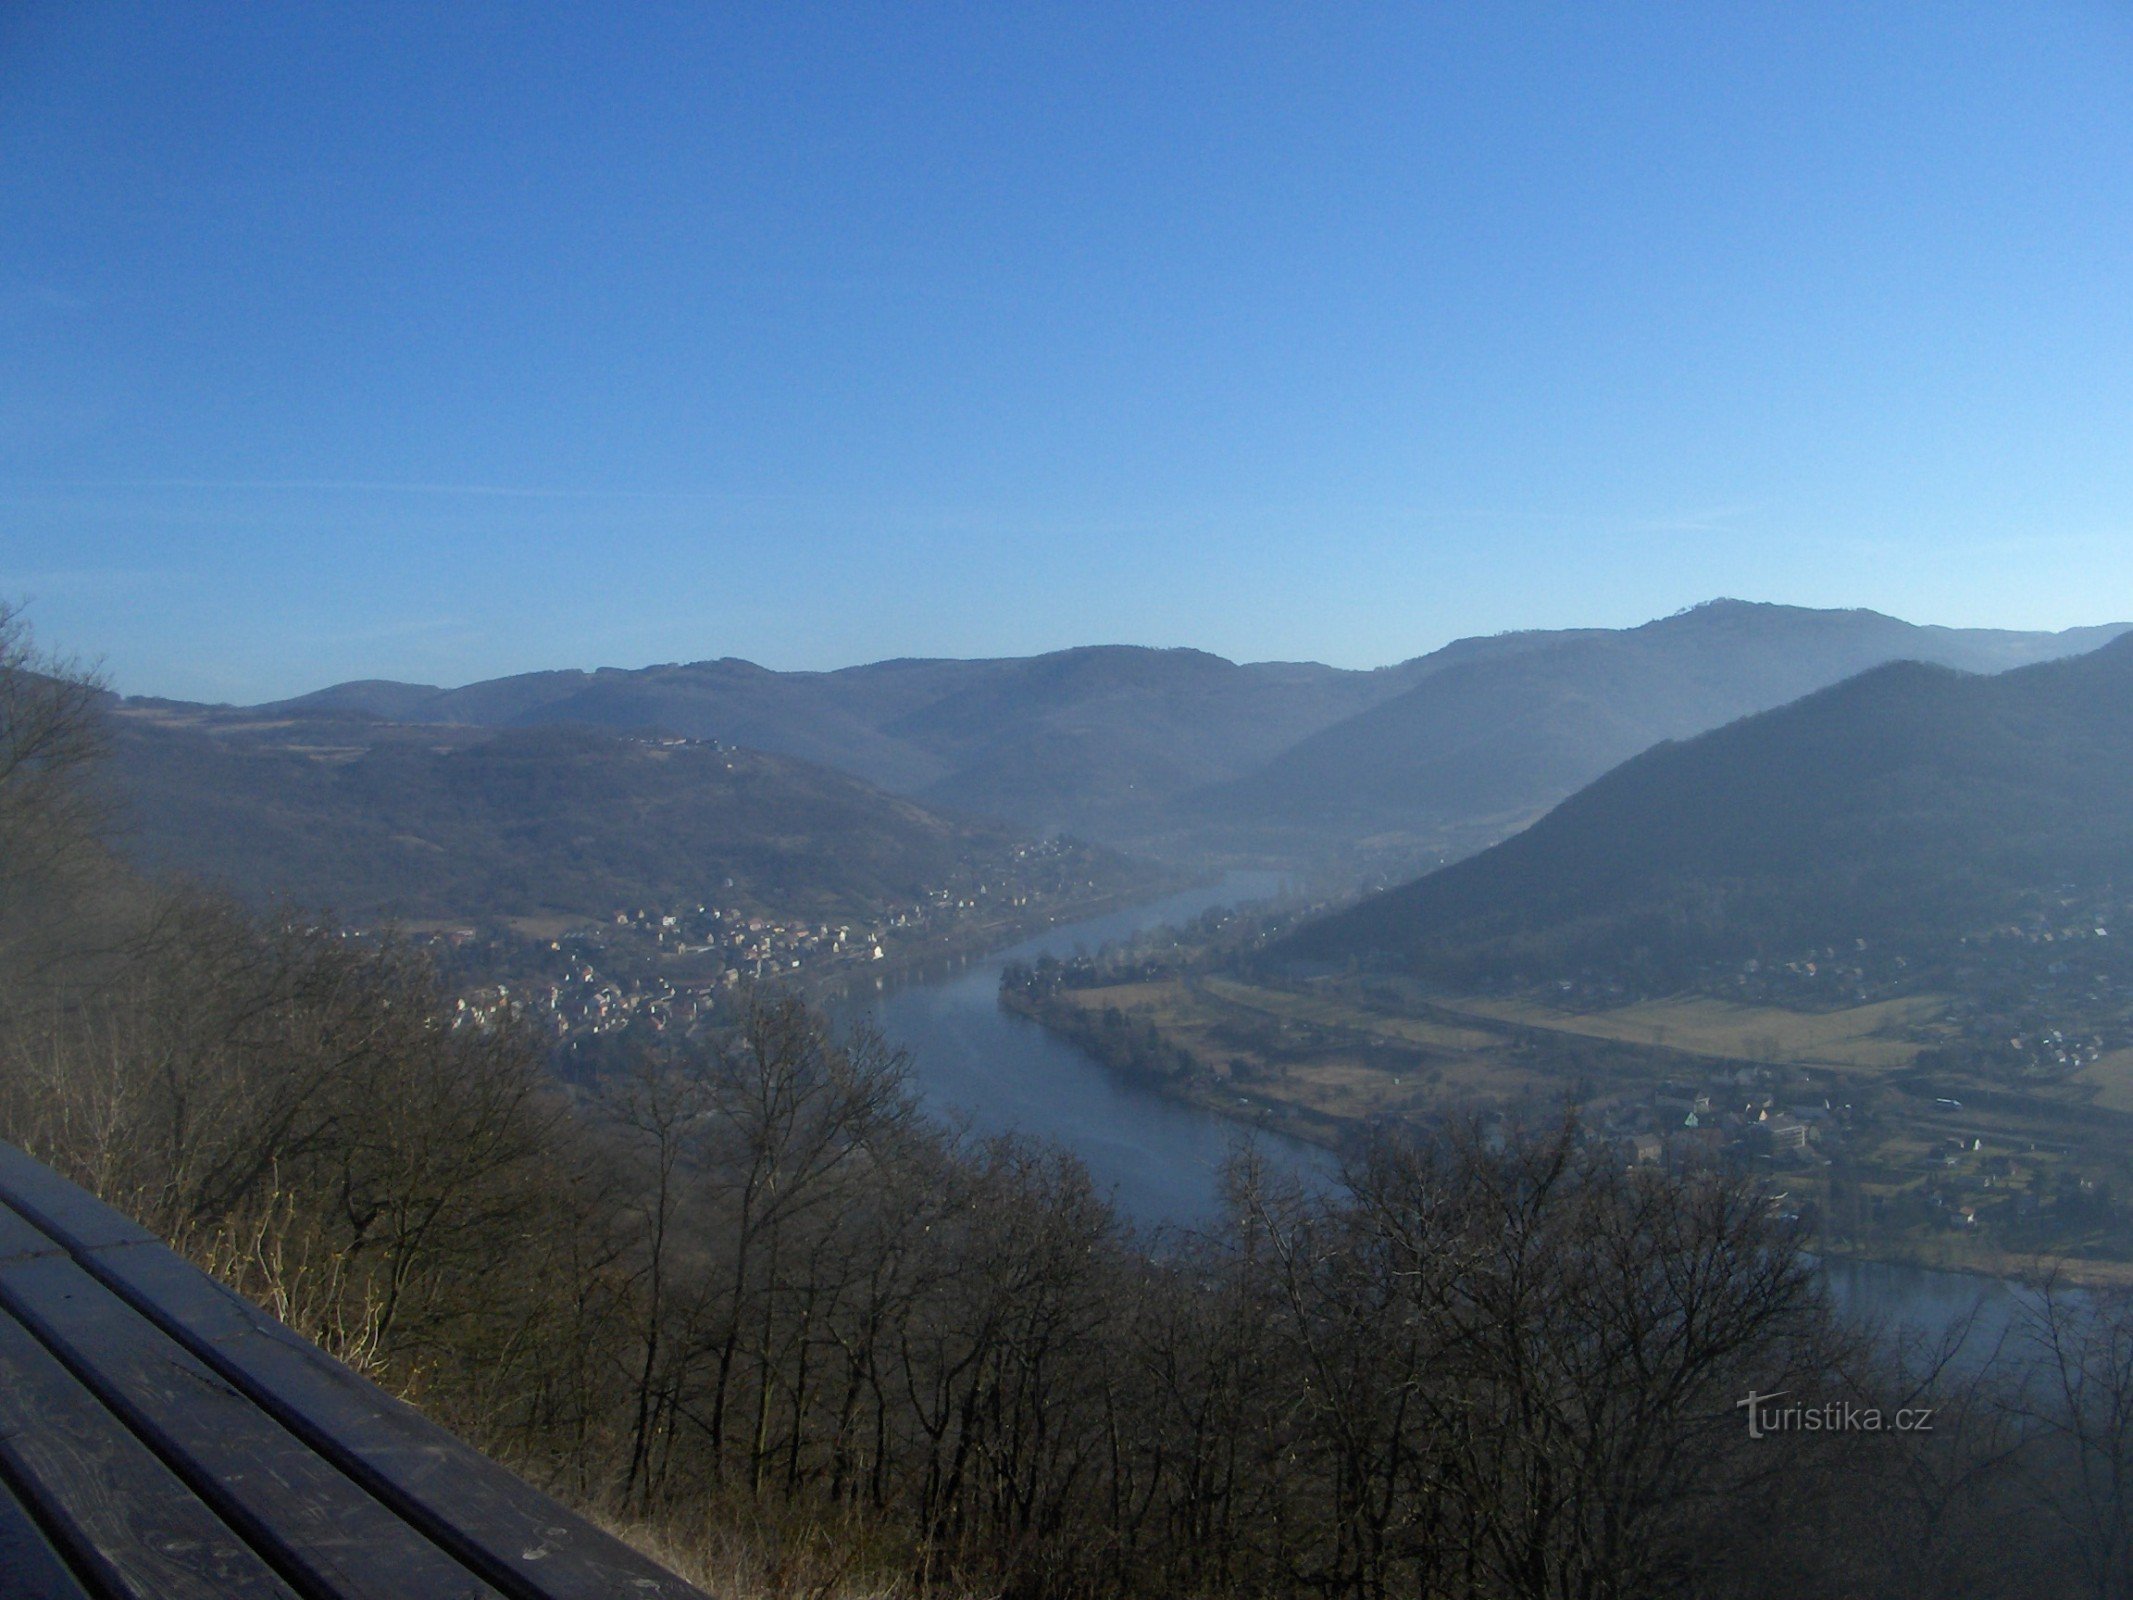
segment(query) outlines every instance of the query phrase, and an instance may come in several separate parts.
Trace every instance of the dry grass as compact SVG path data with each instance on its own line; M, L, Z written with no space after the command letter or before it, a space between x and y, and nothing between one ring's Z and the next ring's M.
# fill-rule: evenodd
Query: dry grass
M1461 1053L1487 1050L1503 1042L1496 1034L1420 1018L1400 1017L1363 1010L1327 997L1260 988L1226 979L1209 977L1201 985L1207 994L1224 1002L1284 1020L1304 1022L1326 1027L1350 1029L1427 1049Z
M2121 1112L2133 1112L2133 1047L2109 1052L2085 1067L2076 1076L2076 1082L2095 1086L2096 1092L2093 1103L2106 1109Z
M1060 991L1060 998L1083 1009L1098 1012L1114 1006L1130 1014L1176 1009L1183 997L1183 987L1176 979L1157 982L1131 983L1084 989L1067 989Z
M780 1517L761 1509L707 1507L694 1526L674 1516L658 1523L586 1511L589 1518L610 1533L719 1600L915 1600L923 1593L931 1600L957 1600L955 1589L917 1583L908 1559L899 1560L875 1530L857 1522L844 1527Z
M507 917L502 920L513 931L524 937L542 940L559 938L564 934L587 926L589 920L581 915L555 914L557 915Z
M1433 998L1436 1008L1472 1019L1726 1059L1840 1068L1854 1072L1883 1072L1910 1067L1922 1045L1902 1033L1937 1018L1946 1007L1940 996L1913 996L1834 1012L1814 1013L1742 1005L1700 997L1676 997L1590 1013L1560 1010L1537 1000L1460 997ZM1431 1019L1383 1014L1334 997L1260 988L1222 978L1208 978L1201 985L1208 997L1271 1017L1356 1032L1449 1055L1488 1053L1501 1048L1499 1034ZM1138 985L1152 1003L1157 989L1175 989L1174 985ZM2133 1092L2133 1066L2128 1066L2129 1092Z
M1945 999L1931 995L1907 997L1833 1012L1813 1013L1740 1005L1713 999L1681 997L1592 1012L1562 1011L1528 999L1448 998L1436 1002L1447 1010L1514 1025L1724 1059L1836 1068L1850 1072L1879 1073L1909 1068L1923 1046L1901 1033L1936 1019L1945 1009Z
M1137 1022L1151 1023L1171 1045L1183 1050L1224 1085L1220 1110L1284 1106L1343 1120L1362 1121L1389 1114L1426 1112L1443 1104L1488 1105L1544 1087L1541 1077L1504 1059L1504 1035L1424 1019L1390 1016L1358 1009L1325 997L1255 987L1225 979L1204 979L1190 987L1179 978L1062 992L1062 998L1090 1013L1115 1007ZM1240 1010L1257 1022L1321 1027L1425 1052L1421 1068L1394 1072L1338 1042L1317 1048L1306 1061L1216 1037L1216 1030L1235 1023ZM1248 1075L1232 1079L1233 1064L1242 1061Z
M1912 996L1829 1012L1803 1012L1689 996L1643 1002L1603 1011L1566 1011L1532 998L1432 997L1433 1008L1479 1024L1386 1014L1335 996L1265 988L1212 976L1191 987L1176 979L1066 992L1062 998L1090 1011L1116 1007L1212 1063L1239 1053L1207 1041L1207 1031L1239 1011L1274 1022L1325 1028L1424 1052L1438 1069L1479 1089L1502 1091L1506 1036L1489 1024L1544 1031L1726 1060L1825 1068L1869 1076L1911 1067L1924 1044L1906 1035L1934 1022L1946 1009L1942 996ZM2105 1058L2084 1075L2104 1086L2102 1105L2133 1110L2133 1050ZM1324 1067L1338 1067L1341 1050L1327 1051Z

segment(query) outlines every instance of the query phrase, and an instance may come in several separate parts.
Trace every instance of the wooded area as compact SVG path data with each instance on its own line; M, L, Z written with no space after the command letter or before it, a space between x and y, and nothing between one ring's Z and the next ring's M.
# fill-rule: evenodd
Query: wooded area
M716 1045L640 1054L592 1084L559 1083L512 1025L452 1028L424 966L392 941L355 941L294 914L263 918L116 866L80 782L96 751L94 686L38 653L14 618L0 625L0 1133L87 1185L323 1346L572 1503L591 1509L728 1593L809 1594L1636 1596L2133 1594L2133 1308L2108 1297L2049 1296L1996 1362L1883 1344L1837 1321L1787 1227L1750 1182L1696 1167L1627 1169L1568 1125L1490 1139L1453 1128L1377 1140L1329 1194L1284 1187L1241 1156L1222 1221L1200 1236L1136 1237L1066 1153L1020 1140L967 1140L921 1115L895 1050L766 992ZM1928 1430L1750 1432L1741 1399L1783 1393L1809 1404L1933 1413Z

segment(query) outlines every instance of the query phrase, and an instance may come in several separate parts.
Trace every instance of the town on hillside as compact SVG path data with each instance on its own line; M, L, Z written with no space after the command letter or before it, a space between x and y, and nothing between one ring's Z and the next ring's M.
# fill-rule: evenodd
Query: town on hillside
M406 936L429 955L452 996L454 1027L493 1028L508 1013L565 1049L639 1029L646 1038L686 1037L728 1015L733 994L751 984L773 983L817 998L856 981L874 988L932 964L992 948L1045 926L1108 910L1119 890L1087 871L1087 849L1069 837L1017 845L1006 856L868 917L806 916L733 900L618 908L602 919L555 927L530 919L415 925Z

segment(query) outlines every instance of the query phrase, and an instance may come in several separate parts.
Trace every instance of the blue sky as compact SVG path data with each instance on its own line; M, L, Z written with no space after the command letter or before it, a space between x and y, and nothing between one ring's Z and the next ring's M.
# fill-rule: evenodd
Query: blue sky
M100 660L122 690L250 701L364 675L455 682L528 668L746 656L780 668L1124 641L1371 666L1503 627L1633 623L1715 595L1879 608L1918 620L2051 628L2133 615L2133 18L2126 5L1234 6L91 6L18 2L0 11L0 595L26 600L43 643Z

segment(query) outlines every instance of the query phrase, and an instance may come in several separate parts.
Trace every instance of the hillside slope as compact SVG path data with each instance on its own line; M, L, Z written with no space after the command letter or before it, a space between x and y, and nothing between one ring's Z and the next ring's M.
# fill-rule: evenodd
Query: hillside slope
M1494 840L1636 751L1769 708L1882 662L1909 658L1988 672L2094 647L2116 628L2049 634L1918 627L1880 614L1717 602L1631 630L1531 631L1457 641L1429 655L1367 673L1308 663L1235 663L1195 650L1095 647L990 661L895 660L830 672L778 672L733 659L644 668L534 673L451 689L377 682L345 684L261 712L304 716L351 711L403 721L513 727L572 724L623 732L661 730L799 757L936 806L1169 854L1253 853L1299 860L1384 835L1397 858Z
M2121 630L2107 627L2046 634L1920 627L1870 611L1825 611L1721 601L1633 629L1565 634L1518 653L1449 662L1404 692L1296 744L1256 773L1198 798L1210 820L1292 826L1311 824L1352 835L1394 829L1424 832L1492 820L1505 832L1628 758L1664 740L1684 738L1785 703L1885 662L1907 659L1991 673L2092 649Z
M260 900L281 896L355 916L604 915L623 905L668 905L711 898L810 914L867 915L1008 859L1020 839L1004 826L949 817L818 766L758 752L561 727L500 730L389 724L355 715L265 719L139 704L116 708L112 775L131 825L127 844L143 864L186 871Z
M399 720L505 727L569 723L620 731L661 730L781 753L837 768L885 788L978 815L1000 816L1037 830L1065 827L1123 838L1144 830L1175 795L1250 771L1288 745L1405 687L1404 669L1354 673L1314 664L1238 664L1198 651L1092 646L1029 658L965 661L897 660L826 672L778 672L732 659L640 669L536 673L448 690L379 682L345 684L260 711L300 715L352 711Z
M2133 887L2133 811L2123 800L2133 782L2133 636L2086 655L1987 677L1909 662L1884 666L1784 707L1636 757L1574 795L1525 832L1475 856L1299 930L1276 952L1280 957L1395 965L1468 978L1542 977L1636 958L1658 969L1862 938L1930 948L2015 911L2036 893L2097 895Z

